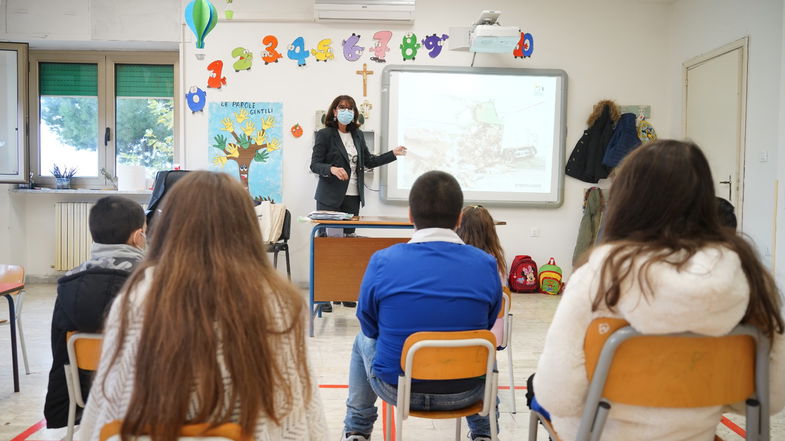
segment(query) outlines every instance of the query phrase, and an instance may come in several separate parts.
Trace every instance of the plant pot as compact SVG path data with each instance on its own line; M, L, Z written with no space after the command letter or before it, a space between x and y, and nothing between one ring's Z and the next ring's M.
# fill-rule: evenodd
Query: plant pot
M56 189L70 189L71 187L71 178L55 178L56 180Z
M224 10L226 19L230 20L233 19L234 10Z

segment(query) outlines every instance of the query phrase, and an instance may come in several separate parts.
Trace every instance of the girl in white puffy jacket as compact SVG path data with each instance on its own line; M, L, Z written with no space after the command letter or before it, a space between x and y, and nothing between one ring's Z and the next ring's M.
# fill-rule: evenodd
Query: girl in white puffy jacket
M534 380L535 401L549 413L555 429L562 439L575 439L588 387L583 348L584 335L590 322L599 317L623 318L641 333L659 334L689 331L712 336L724 335L740 323L755 325L773 342L770 357L770 406L773 414L785 406L785 343L779 293L772 277L748 242L733 229L720 225L709 163L694 143L664 140L640 146L624 160L611 189L602 244L589 253L585 264L576 269L569 281L548 333ZM602 440L712 441L724 408L718 406L686 409L652 408L616 404L612 408L602 436Z

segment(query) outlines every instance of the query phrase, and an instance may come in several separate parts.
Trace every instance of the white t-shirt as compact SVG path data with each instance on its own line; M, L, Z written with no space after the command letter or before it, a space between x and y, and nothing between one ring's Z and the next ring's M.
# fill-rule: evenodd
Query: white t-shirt
M354 144L351 132L344 133L339 130L339 134L350 159L351 175L350 173L349 184L346 194L348 196L359 196L358 188L357 175L356 171L357 167L358 155L357 150Z

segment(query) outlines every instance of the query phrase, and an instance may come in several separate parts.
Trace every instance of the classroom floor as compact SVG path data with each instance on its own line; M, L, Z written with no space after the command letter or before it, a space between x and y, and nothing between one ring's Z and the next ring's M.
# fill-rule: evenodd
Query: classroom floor
M65 429L51 430L44 429L42 410L51 359L49 341L51 315L55 297L55 285L29 285L24 304L24 324L30 361L31 374L25 376L20 354L20 371L21 393L13 393L11 372L10 341L7 323L0 326L0 441L39 441L56 440L64 437ZM321 388L321 397L326 413L331 439L339 440L343 421L349 355L353 339L359 329L353 310L336 304L333 312L316 321L316 337L309 340L309 349L312 365ZM515 294L511 308L515 316L513 327L513 359L516 389L525 386L525 380L535 369L549 323L559 300L557 296ZM527 440L529 413L525 404L525 389L516 390L517 413L512 414L510 390L499 391L500 400L500 440ZM404 423L405 439L451 440L454 436L453 421L427 420L411 418ZM771 440L785 440L785 411L772 418ZM499 352L500 387L509 386L507 355ZM726 441L743 439L724 424L719 424L718 433ZM382 440L381 413L373 435L373 440ZM743 417L729 416L732 421L729 426L743 426ZM0 310L0 319L8 319L4 300ZM544 430L539 428L539 440L547 440Z

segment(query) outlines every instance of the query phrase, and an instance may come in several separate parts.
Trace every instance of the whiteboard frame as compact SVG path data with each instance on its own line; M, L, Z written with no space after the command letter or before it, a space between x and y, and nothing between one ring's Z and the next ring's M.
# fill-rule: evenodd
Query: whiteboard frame
M557 172L556 187L556 199L548 201L510 201L465 199L464 204L479 203L491 206L508 206L534 208L557 208L562 205L563 199L565 175L564 171L567 129L567 105L568 77L565 71L560 69L502 68L400 65L388 65L382 71L382 102L379 146L387 146L389 138L390 95L391 73L396 72L413 72L504 75L559 77L561 81L561 88L560 117L561 129L557 132L560 138L553 151L557 157L555 174ZM409 204L407 199L389 196L387 183L388 175L387 167L381 167L380 186L382 201L393 204Z

